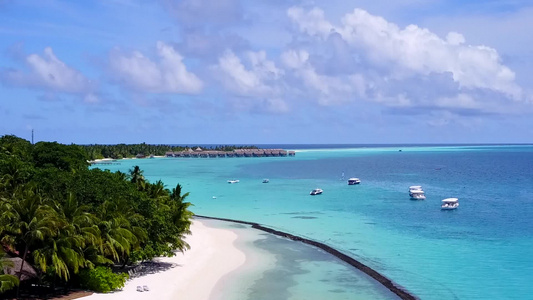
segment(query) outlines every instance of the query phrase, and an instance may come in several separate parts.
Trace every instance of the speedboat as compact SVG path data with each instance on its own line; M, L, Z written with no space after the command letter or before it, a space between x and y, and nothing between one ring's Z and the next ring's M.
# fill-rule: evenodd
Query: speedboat
M360 182L361 182L359 178L349 178L348 181L348 185L351 185L360 184Z
M310 193L310 195L318 195L323 193L323 190L319 188L315 189L313 189Z
M228 180L227 182L231 184L235 183L239 183L239 180Z
M410 190L410 196L412 200L425 200L426 198L423 190Z
M269 179L265 179L261 182L264 183L269 183Z
M442 202L441 209L444 210L451 210L456 209L459 205L458 198L447 198L442 200L443 204Z

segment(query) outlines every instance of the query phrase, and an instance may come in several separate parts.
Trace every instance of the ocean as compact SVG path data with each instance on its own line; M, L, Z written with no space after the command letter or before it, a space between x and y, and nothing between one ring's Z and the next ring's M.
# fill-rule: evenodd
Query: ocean
M351 256L376 270L421 299L533 299L533 167L533 145L418 146L398 145L385 146L323 145L258 145L263 148L282 148L296 151L296 157L188 158L164 158L121 160L115 165L94 165L99 168L125 172L137 165L143 170L146 178L152 182L161 179L170 189L180 182L193 205L192 210L195 214L249 221L325 243ZM251 299L272 280L272 286L282 276L280 299L395 299L378 284L372 284L361 274L334 258L306 249L291 250L281 238L259 245L267 251L278 251L279 270L274 277L264 273L263 284L247 290ZM426 194L427 200L410 200L407 188L412 185L422 185ZM460 208L452 211L440 210L441 199L459 197ZM361 184L348 186L346 181L351 177L361 178ZM323 195L310 196L309 192L315 188L324 189ZM282 261L283 251L292 255L292 260ZM238 179L240 183L228 184L229 179ZM270 183L262 183L263 178L268 178Z

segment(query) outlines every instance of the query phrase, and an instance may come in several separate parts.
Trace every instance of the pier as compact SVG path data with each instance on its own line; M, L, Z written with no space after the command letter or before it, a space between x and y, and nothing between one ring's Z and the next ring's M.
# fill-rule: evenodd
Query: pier
M165 153L165 157L186 157L215 158L238 157L280 157L295 156L295 151L288 151L281 149L238 149L231 151L225 151L205 150L198 148L194 150L190 149L183 151L168 151Z

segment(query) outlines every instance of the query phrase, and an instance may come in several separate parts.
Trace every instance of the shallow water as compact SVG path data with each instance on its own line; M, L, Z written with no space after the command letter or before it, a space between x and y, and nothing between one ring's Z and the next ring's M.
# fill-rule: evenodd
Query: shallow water
M461 146L457 147L402 147L400 153L397 147L320 149L298 150L296 157L262 158L162 158L138 160L122 160L119 165L103 166L108 169L126 171L138 164L149 181L161 179L171 188L179 181L191 194L188 200L194 204L193 211L198 214L252 221L326 243L369 265L423 299L529 299L533 293L533 265L530 258L533 241L533 146ZM307 290L336 291L330 285L332 281L343 282L342 278L349 278L346 272L326 259L306 264L306 272L277 272L294 284L283 290L297 294ZM409 185L422 185L428 198L423 201L409 200L407 189ZM461 205L454 211L440 211L441 198L458 197ZM350 177L360 177L361 185L348 186L345 181ZM321 196L310 196L309 192L318 186L325 191ZM375 286L365 286L369 294L373 293ZM228 179L239 179L240 183L228 184ZM262 178L270 178L270 183L262 183ZM274 279L266 274L264 282ZM327 269L328 280L322 280Z
M244 266L222 278L212 294L211 300L221 300L225 299L240 300L301 299L315 300L324 299L344 300L383 299L398 299L395 295L365 274L356 270L351 266L319 249L303 243L293 241L254 229L250 226L221 221L200 219L203 224L235 231L239 236L235 245L247 254L247 262Z

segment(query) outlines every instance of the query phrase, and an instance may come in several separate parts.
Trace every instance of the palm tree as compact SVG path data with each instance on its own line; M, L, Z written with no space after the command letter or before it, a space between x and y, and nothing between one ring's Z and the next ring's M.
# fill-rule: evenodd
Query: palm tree
M99 232L98 227L94 225L95 217L87 212L89 207L82 205L80 206L72 193L69 193L62 206L56 203L56 210L61 221L58 236L48 238L45 242L43 247L34 251L34 259L39 265L43 272L46 272L47 266L51 266L53 270L59 278L69 281L71 271L78 274L79 268L95 266L92 262L85 257L84 250L87 246L97 244L99 239Z
M22 254L22 261L18 277L20 279L22 272L29 250L33 250L37 243L41 242L46 239L57 235L57 217L54 210L48 204L50 201L39 194L34 186L29 185L19 187L12 199L3 199L2 204L2 209L3 213L0 216L0 232L2 236L1 242L8 246L18 250L19 255Z
M142 216L137 213L125 199L115 199L112 201L106 201L100 206L98 215L100 220L98 226L101 233L101 239L100 250L106 257L110 257L116 262L123 260L127 260L131 250L139 246L141 242L147 238L146 230L140 227L131 225L141 222Z
M177 184L176 188L172 189L170 197L171 216L172 222L177 228L177 233L175 241L173 245L175 249L182 251L186 249L190 249L190 245L184 241L185 235L191 234L190 227L192 222L191 220L194 214L188 209L192 204L189 202L185 202L185 199L189 196L189 192L182 195L181 192L183 187L179 184Z
M134 234L129 230L130 224L126 218L122 217L116 217L100 222L99 226L102 236L101 250L104 254L104 255L112 257L115 262L118 262L122 258L129 254L133 246L138 243L138 240Z
M145 186L145 179L142 171L139 166L134 166L134 168L129 170L129 177L131 182L137 185L138 189L140 190L144 190Z

